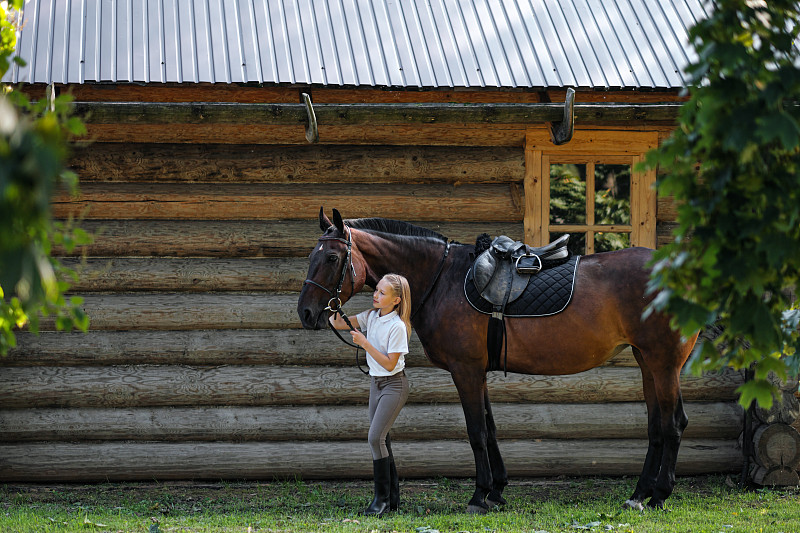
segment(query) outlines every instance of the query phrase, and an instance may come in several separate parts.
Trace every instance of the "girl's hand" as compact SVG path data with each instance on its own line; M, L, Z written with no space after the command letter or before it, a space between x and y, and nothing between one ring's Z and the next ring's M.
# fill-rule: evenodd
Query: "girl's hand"
M364 334L357 330L351 330L350 332L352 336L353 343L363 348L364 348L367 342L366 338Z

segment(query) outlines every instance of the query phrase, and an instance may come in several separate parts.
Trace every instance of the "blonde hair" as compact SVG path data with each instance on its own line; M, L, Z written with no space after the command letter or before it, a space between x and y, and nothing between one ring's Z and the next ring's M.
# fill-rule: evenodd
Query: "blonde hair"
M396 297L400 297L400 301L395 307L399 317L405 324L407 331L408 338L410 339L412 327L410 319L411 313L411 296L409 284L406 278L402 275L390 273L383 276L382 280L386 281L392 289Z

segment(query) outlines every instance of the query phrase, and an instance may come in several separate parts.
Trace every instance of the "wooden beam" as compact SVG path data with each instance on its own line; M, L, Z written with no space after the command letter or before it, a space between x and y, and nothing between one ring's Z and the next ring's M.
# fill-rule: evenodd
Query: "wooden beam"
M351 367L355 365L355 350L337 339L328 329L316 331L295 329L235 329L231 330L179 330L157 331L150 330L70 332L42 332L37 335L27 332L19 332L17 337L18 345L0 360L0 367L17 366L100 366L145 364L160 365L290 365ZM405 364L409 367L433 367L426 357L417 335L413 332ZM636 365L631 354L624 353L615 356L615 365ZM362 351L359 355L362 365L364 356Z
M590 160L612 156L633 156L637 157L651 149L657 147L658 135L657 131L631 131L627 129L613 130L577 129L569 143L557 146L552 143L549 132L540 128L533 127L528 129L526 137L526 150L541 150L544 155L557 156L563 154L570 158L588 156Z
M356 184L345 187L333 187L323 184L197 184L190 185L166 183L89 183L82 186L79 195L75 196L65 192L55 195L52 201L53 216L57 218L83 217L94 219L153 219L256 220L315 219L321 206L334 206L351 218L378 216L391 213L395 219L406 220L462 222L480 220L484 221L523 222L522 208L515 203L510 184L484 185L380 185Z
M209 407L58 409L30 409L0 410L0 423L4 442L131 440L140 441L338 441L355 439L366 441L368 432L363 405L349 406ZM504 439L594 439L647 438L647 421L646 406L642 401L600 404L534 404L492 403L499 438ZM459 404L426 405L410 404L403 409L391 429L393 441L408 440L466 439L467 435L462 408ZM735 439L741 434L742 410L736 402L686 402L685 408L690 421L683 438L712 438Z
M312 405L365 404L369 395L369 382L353 365L349 368L254 365L233 365L214 367L147 365L101 367L5 367L0 375L0 404L6 408L61 407L90 408L132 407ZM504 377L502 372L491 372L487 377L490 398L499 403L590 403L643 401L640 369L600 367L579 374L563 376L543 376L510 374ZM721 372L702 376L681 376L683 398L687 401L734 401L737 397L736 389L744 382L739 372ZM438 369L416 368L408 371L411 387L409 403L455 403L460 400L449 373Z
M190 257L213 257L224 258L247 257L307 257L321 234L317 216L315 212L313 217L306 220L257 221L239 220L122 220L105 219L80 221L80 227L94 235L94 243L72 251L69 255L83 255L107 257L127 256ZM460 222L432 221L411 221L416 224L436 231L452 239L472 246L478 235L485 232L493 236L506 235L517 240L522 240L522 224L515 222L470 221ZM67 255L63 248L55 247L55 255ZM336 204L326 204L325 209L330 214L330 207L340 207ZM342 210L344 217L353 218L352 213Z
M657 200L657 222L675 222L678 215L678 206L673 196L666 196L660 195Z
M320 144L341 145L346 144L359 145L502 146L523 146L526 128L530 125L522 124L442 124L347 125L343 126L319 124ZM304 125L214 124L87 124L87 138L93 141L135 143L171 143L194 144L214 143L227 144L309 145L305 137Z
M556 122L562 119L564 106L560 103L486 103L474 104L452 103L422 103L400 104L369 103L365 104L315 104L314 108L318 123L329 125L401 124L475 124L540 124L546 122ZM88 124L202 124L303 125L308 121L304 104L270 104L203 102L185 103L177 102L74 102L75 113L83 116ZM584 103L574 105L576 123L674 121L677 116L681 103L630 104L626 103Z
M91 181L140 182L162 181L181 182L207 182L336 183L448 183L452 184L517 182L523 179L525 166L521 147L352 146L341 145L313 146L238 145L232 144L128 144L99 142L78 149L69 161L70 167L81 177L81 184Z
M172 443L137 442L92 443L29 443L0 445L0 479L4 482L82 482L101 481L229 479L338 479L371 478L373 473L369 449L365 441L340 442ZM540 440L501 440L500 447L510 476L585 475L639 475L648 441L636 439ZM401 478L442 476L453 477L471 477L475 475L473 454L468 441L399 441L392 446ZM741 470L741 452L735 440L703 439L686 439L681 446L677 462L678 475L734 473Z
M543 218L542 199L543 180L542 171L542 151L526 146L525 151L525 164L524 187L525 201L524 226L524 243L533 246L543 246L548 236L543 235Z
M197 293L166 293L78 294L84 298L83 308L89 316L91 330L183 330L206 329L299 329L301 325L297 313L298 293L288 294L224 292L201 292ZM371 296L362 293L352 298L345 306L347 312L371 308ZM54 318L43 318L41 324L41 331L55 331Z
M180 330L156 331L152 330L108 331L91 330L87 333L43 332L37 335L27 332L18 332L17 347L12 349L6 357L0 359L0 367L13 366L99 366L145 364L198 365L224 365L228 364L269 365L333 366L352 367L355 363L355 353L352 348L338 341L330 331L251 329L228 330ZM408 368L433 366L426 357L416 334L412 332L410 352L405 358ZM607 362L607 366L637 367L631 348L626 348Z
M71 283L70 290L92 292L186 291L191 292L216 291L299 291L303 285L308 267L308 260L303 258L193 258L148 258L136 257L114 258L62 258L61 263L77 272L79 276L78 282Z

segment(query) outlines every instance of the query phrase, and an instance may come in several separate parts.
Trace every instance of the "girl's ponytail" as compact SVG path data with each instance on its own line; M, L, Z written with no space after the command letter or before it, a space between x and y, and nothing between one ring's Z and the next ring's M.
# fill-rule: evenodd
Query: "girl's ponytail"
M383 278L392 288L395 295L400 297L401 301L396 305L396 310L400 318L406 326L408 338L410 339L412 329L410 320L411 314L411 296L409 284L407 280L404 276L397 274L386 274Z

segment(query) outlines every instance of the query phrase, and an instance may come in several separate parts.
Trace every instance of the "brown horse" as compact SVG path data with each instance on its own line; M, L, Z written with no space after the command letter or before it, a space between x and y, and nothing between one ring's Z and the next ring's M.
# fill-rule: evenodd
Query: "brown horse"
M491 506L505 503L502 494L508 479L496 438L496 432L487 391L487 315L475 311L465 299L464 282L475 247L456 243L450 246L441 234L403 222L375 218L344 221L335 209L333 223L320 210L320 226L324 233L311 253L308 278L299 297L298 314L305 329L326 328L330 309L347 300L366 284L373 288L384 274L394 272L408 277L413 297L412 324L429 359L437 366L450 372L460 397L476 466L476 489L468 505L469 512L484 512ZM507 319L507 371L516 373L546 375L574 374L602 364L629 344L641 369L648 419L649 444L641 476L626 506L642 510L645 499L651 508L662 508L674 488L676 463L681 437L688 420L683 408L679 377L697 337L686 340L670 328L668 317L655 313L643 321L642 314L650 300L645 294L649 275L646 265L651 256L651 249L635 248L582 256L577 269L573 301L560 313L546 317Z

